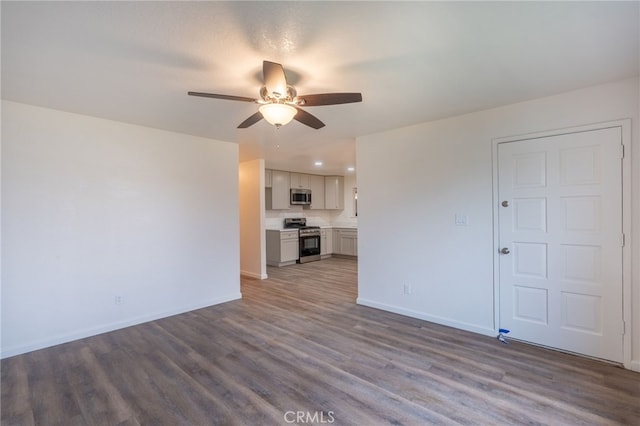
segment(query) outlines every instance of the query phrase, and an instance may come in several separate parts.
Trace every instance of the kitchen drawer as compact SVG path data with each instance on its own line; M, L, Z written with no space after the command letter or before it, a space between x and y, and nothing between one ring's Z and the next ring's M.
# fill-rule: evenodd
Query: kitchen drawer
M281 231L280 234L280 239L283 240L290 240L294 239L297 240L298 238L298 231L296 230L294 231Z

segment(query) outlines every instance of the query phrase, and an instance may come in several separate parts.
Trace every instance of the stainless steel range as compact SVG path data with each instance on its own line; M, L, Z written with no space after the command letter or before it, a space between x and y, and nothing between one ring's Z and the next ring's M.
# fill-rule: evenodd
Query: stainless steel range
M299 256L298 263L304 263L321 259L321 250L320 246L321 238L320 226L306 226L306 218L284 218L284 228L297 228L299 237Z

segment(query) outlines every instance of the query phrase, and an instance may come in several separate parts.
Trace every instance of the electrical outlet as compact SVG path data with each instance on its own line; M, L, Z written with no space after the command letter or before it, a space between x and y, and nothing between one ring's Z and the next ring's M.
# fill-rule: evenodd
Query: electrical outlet
M122 305L124 303L124 299L123 296L115 296L114 299L114 303L117 305Z
M412 289L410 284L405 283L404 286L404 294L406 294L407 295L412 293Z

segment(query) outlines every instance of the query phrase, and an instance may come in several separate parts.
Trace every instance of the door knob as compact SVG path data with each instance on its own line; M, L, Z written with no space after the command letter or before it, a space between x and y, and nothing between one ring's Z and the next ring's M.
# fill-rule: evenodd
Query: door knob
M510 252L509 248L505 247L500 250L500 253L505 254L509 254Z
M509 206L509 202L505 200L506 201L504 201L500 204L504 207L508 207Z

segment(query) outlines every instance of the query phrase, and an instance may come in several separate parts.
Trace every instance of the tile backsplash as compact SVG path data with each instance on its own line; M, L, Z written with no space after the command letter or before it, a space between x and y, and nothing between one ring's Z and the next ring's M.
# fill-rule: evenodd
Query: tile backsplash
M289 210L266 210L265 221L265 225L266 229L279 229L283 227L284 219L292 217L305 217L309 226L357 226L357 217L349 217L345 215L346 210L333 211L327 210L305 210L300 206L292 206Z

